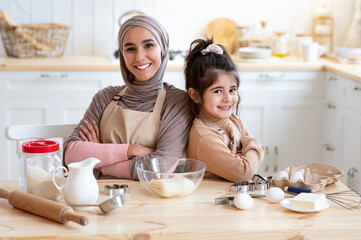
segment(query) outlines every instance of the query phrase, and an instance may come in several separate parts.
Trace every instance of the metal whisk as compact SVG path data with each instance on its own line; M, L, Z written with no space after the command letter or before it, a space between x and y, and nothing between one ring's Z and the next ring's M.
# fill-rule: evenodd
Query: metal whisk
M335 203L345 208L350 210L357 209L361 208L361 194L354 190L346 190L342 191L333 193L329 193L325 194L326 198ZM315 191L310 189L304 188L299 188L289 187L287 186L283 189L286 191L293 194L298 194L302 192L312 193L316 193Z
M356 191L352 190L346 190L344 191L338 192L325 194L327 199L328 199L337 204L345 208L350 210L357 209L361 208L361 194Z

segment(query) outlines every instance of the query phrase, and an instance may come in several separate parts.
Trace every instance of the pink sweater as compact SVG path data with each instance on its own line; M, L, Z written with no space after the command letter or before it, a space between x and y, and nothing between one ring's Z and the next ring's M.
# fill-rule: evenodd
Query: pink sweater
M127 157L127 153L129 144L104 144L88 142L77 141L73 141L68 144L66 152L65 164L67 165L71 163L79 161L90 157L94 157L99 159L102 161L96 165L95 168L100 168L102 173L105 175L109 175L114 176L118 178L131 178L129 167L130 161Z

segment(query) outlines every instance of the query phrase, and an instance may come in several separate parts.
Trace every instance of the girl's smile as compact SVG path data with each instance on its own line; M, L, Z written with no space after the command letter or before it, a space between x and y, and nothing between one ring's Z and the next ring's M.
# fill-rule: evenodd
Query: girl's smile
M203 94L202 100L199 105L201 111L210 119L214 121L221 119L226 119L230 117L236 107L238 102L238 98L237 89L238 89L236 80L233 75L220 71L218 74L217 81L206 90Z

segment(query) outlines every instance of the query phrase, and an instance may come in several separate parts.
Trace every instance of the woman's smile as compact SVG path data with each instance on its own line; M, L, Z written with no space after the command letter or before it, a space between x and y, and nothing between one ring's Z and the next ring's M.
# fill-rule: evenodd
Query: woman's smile
M125 34L123 42L123 55L125 63L128 69L134 76L136 81L147 81L153 77L157 72L160 67L161 63L161 50L160 46L155 37L153 33L146 29L141 27L133 27Z

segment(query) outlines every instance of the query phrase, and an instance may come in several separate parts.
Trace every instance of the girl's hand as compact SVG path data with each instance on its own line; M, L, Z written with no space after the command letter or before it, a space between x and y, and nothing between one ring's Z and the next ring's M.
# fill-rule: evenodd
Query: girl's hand
M95 121L93 120L91 125L86 119L84 122L85 128L81 123L80 126L81 131L79 132L79 136L80 136L82 140L90 142L99 143L100 143L100 133L99 129Z
M130 159L136 156L142 156L147 155L155 151L155 149L150 148L142 146L143 145L137 144L129 144L127 155L128 159Z
M230 152L237 158L245 159L243 158L245 157L241 155L241 156L236 153L232 151Z

